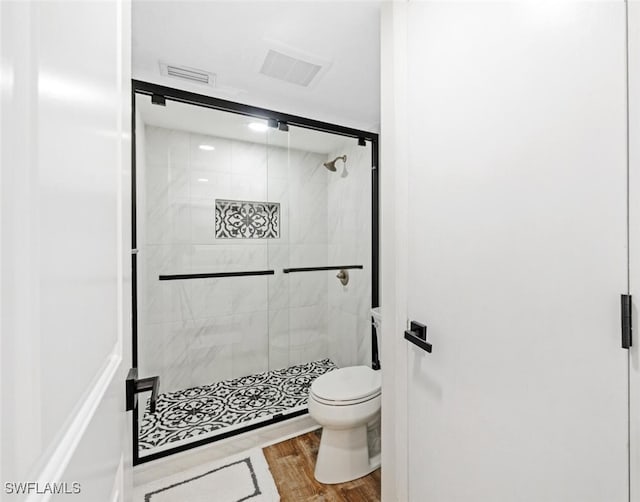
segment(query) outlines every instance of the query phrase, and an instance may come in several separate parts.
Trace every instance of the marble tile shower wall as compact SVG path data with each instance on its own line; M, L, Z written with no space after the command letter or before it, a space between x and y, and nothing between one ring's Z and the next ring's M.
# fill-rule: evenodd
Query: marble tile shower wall
M327 261L328 229L328 172L321 166L327 156L275 147L148 126L145 130L146 156L138 173L143 190L139 194L139 319L139 366L142 375L160 375L162 391L169 392L328 357L328 288L326 274L282 274L282 268L289 266L325 265ZM280 202L281 206L280 239L215 239L215 199ZM166 281L157 280L160 274L217 272L274 269L276 276ZM216 150L204 151L198 147L210 143Z
M273 286L270 298L270 360L274 367L285 367L308 362L328 355L328 295L326 274L320 272L279 274L270 280ZM289 154L290 169L289 174L289 248L270 253L280 271L287 261L291 267L327 266L328 233L327 228L328 172L322 165L327 156L291 150Z
M340 367L354 365L371 365L371 319L370 315L371 301L371 146L368 142L366 147L357 146L354 141L349 141L344 148L329 155L331 159L346 153L348 176L343 178L341 172L342 163L338 162L338 172L329 178L328 195L328 247L329 261L334 264L361 264L365 267L361 270L350 270L350 283L344 287L335 277L335 273L329 275L328 290L328 343L329 357Z

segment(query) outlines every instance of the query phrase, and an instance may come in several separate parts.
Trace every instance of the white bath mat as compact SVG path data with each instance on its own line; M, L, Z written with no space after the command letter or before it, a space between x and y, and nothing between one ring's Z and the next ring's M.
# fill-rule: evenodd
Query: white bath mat
M268 465L261 449L255 449L215 462L202 465L161 479L135 488L134 502L278 502L280 498Z

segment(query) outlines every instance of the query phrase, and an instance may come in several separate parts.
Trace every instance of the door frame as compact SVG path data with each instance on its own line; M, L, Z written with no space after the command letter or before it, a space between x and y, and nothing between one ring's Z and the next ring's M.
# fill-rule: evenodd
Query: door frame
M371 274L372 288L371 307L379 307L379 256L380 235L379 226L379 135L376 133L284 113L240 103L230 101L149 82L133 79L131 87L131 129L132 133L131 152L131 249L137 250L137 195L136 172L136 94L159 96L169 100L226 112L233 113L307 129L315 130L371 142L371 216L372 220L371 237ZM133 459L134 466L174 454L307 414L308 410L302 410L282 415L275 416L268 420L222 433L212 437L207 437L141 457L139 453L138 434L138 406L132 411ZM132 294L132 367L136 368L138 364L137 253L131 252ZM377 346L374 327L371 326L373 365L377 362Z
M405 244L409 233L408 222L408 105L405 91L407 84L407 25L408 1L384 2L381 11L381 134L382 138L381 161L388 168L382 171L381 186L381 306L382 320L381 336L382 386L383 390L381 411L382 417L382 501L408 502L409 485L408 472L408 383L407 379L408 351L405 341L401 335L406 328L407 310L408 252Z

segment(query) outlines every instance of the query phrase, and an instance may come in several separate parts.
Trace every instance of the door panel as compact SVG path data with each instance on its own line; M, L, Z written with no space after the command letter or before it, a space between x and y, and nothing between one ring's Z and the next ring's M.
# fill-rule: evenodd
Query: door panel
M127 178L130 159L129 143L130 35L129 5L121 0L102 2L2 2L0 13L2 44L2 316L1 388L2 396L1 500L44 500L75 497L51 494L55 491L73 491L78 482L82 500L126 500L127 469L130 465L130 431L124 407L124 375L129 365L130 325L128 263L130 255Z
M640 243L640 228L634 223L640 220L640 185L640 136L637 132L640 125L640 43L640 3L636 0L628 3L628 45L629 95L629 145L630 153L629 166L630 218L629 236L630 242L629 246L631 250L637 250ZM634 343L629 352L630 410L630 472L632 473L630 481L630 501L640 500L640 468L640 420L636 417L640 417L640 345L636 334ZM639 253L630 252L630 291L637 304L632 309L633 318L638 320L638 312L637 301L640 296L640 272Z
M595 502L627 500L627 353L620 348L619 294L627 291L625 122L624 7L622 3L549 5L410 3L409 8L409 190L409 319L428 324L432 355L408 344L410 500L436 502L478 501Z

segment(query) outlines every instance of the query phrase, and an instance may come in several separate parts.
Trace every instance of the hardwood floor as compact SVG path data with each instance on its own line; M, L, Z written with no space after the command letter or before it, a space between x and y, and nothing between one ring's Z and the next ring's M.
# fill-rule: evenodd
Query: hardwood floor
M380 468L367 476L350 482L333 485L326 485L318 483L313 476L315 462L320 440L321 431L317 430L268 447L263 450L281 497L281 502L331 502L335 501L358 502L375 502L380 501Z

